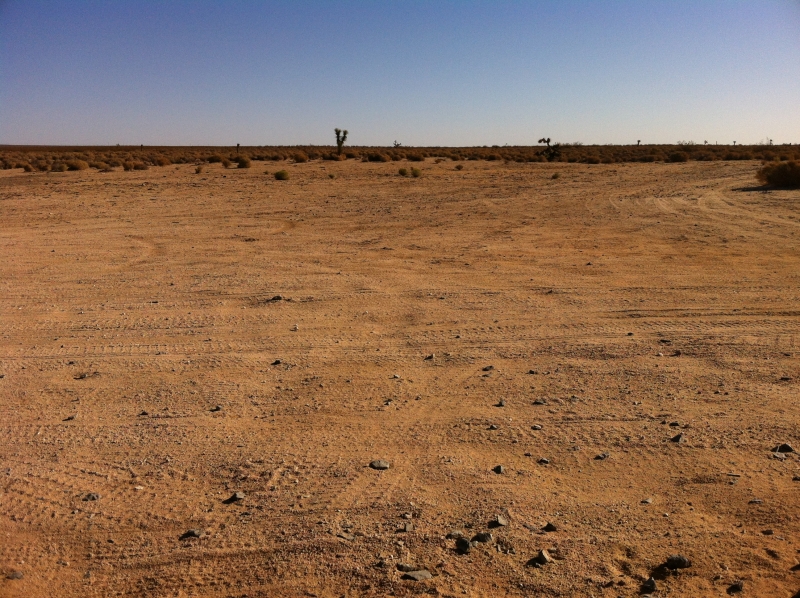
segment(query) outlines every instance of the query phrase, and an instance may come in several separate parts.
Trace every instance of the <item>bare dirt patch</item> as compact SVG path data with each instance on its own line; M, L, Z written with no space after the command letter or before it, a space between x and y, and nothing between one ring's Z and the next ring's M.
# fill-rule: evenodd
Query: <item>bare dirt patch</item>
M63 596L327 596L439 594L445 596L633 596L652 574L659 590L682 596L723 595L738 579L752 596L788 596L798 590L798 453L772 453L783 442L800 449L798 394L800 379L800 199L797 191L751 191L756 162L590 165L465 162L463 170L428 159L419 178L400 177L395 163L323 162L288 165L290 180L278 181L259 166L234 171L214 164L198 175L190 164L130 172L0 173L0 596ZM692 564L673 573L658 566L677 553ZM453 529L487 541L458 546Z

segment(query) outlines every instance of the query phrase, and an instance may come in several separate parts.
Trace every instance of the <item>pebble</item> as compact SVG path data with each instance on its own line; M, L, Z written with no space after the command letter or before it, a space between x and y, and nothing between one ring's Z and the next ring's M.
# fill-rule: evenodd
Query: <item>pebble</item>
M244 500L245 496L244 492L237 491L232 494L229 498L223 501L226 504L231 504L239 501Z
M373 460L369 465L370 468L378 470L385 470L389 469L390 465L388 461L382 460Z
M676 554L677 555L672 555L667 558L665 565L667 568L672 570L688 568L692 565L689 559L682 555Z
M343 539L347 541L353 541L355 540L355 536L349 533L345 532L339 532L341 533L337 533L337 537Z
M506 405L505 401L506 400L502 399L495 405L498 407L505 407Z
M541 406L542 405L547 405L547 401L544 399L538 399L534 401L533 400L533 405Z
M401 529L403 532L408 533L413 531L414 529L414 524L410 522L406 523L405 523Z
M530 369L528 372L529 375L537 375L538 373L538 371L536 370Z
M446 539L459 539L464 537L463 531L459 530L452 530L446 535Z
M405 572L409 572L418 570L417 567L411 564L407 563L398 563L396 567L398 571Z
M641 504L652 504L653 501L652 498L646 498L641 501Z
M545 465L550 463L550 461L546 458L540 458L538 461L539 464L541 464Z
M282 361L280 359L276 359L270 364L274 366L281 365L282 363Z
M96 493L89 493L81 500L86 501L96 501L100 499L100 495Z
M657 589L655 578L651 577L642 584L641 589L642 593L651 593L656 591Z
M774 534L774 531L771 529L767 529L762 531L762 534L770 536Z
M606 460L610 455L607 453L602 453L597 455L593 458L596 460Z
M493 365L488 365L484 367L483 366L482 371L487 372L491 371L495 369Z
M412 571L405 573L401 578L407 580L420 581L427 580L432 578L431 573L426 570L418 570L416 571Z
M528 566L543 566L547 564L552 563L553 560L546 549L541 549L537 555L528 561Z
M739 593L743 591L744 587L743 581L737 580L729 586L727 590L728 594Z
M498 465L493 468L494 473L498 474L502 474L505 473L505 467L502 465Z
M202 530L198 529L190 529L180 536L181 541L182 540L194 538L201 538L203 534Z
M681 443L685 442L685 437L683 433L680 433L670 438L671 443L672 442L677 443Z
M8 574L7 578L10 580L18 580L23 579L24 575L21 571L17 571L15 570Z
M790 453L794 452L794 450L792 446L787 443L782 443L774 448L772 452L777 453Z
M75 415L71 415L63 419L63 421L72 421L75 419Z
M557 531L557 528L553 523L549 522L541 529L546 532L553 532Z
M493 525L497 527L503 527L508 526L509 522L507 518L502 515L497 515L491 523Z
M473 545L468 539L463 537L458 537L460 538L456 538L456 542L455 546L458 553L463 554L467 554L471 549Z
M426 360L434 360L435 358L435 354L429 354L423 359Z
M496 424L491 424L488 429L493 431L499 429L499 426L495 425Z
M537 424L535 424L531 426L531 429L537 431L542 430L542 426Z
M143 410L137 415L140 416L147 416L150 414L147 411Z
M210 412L218 412L222 410L223 409L221 405L217 405L210 409Z
M493 535L489 532L479 532L472 538L472 542L488 543L493 541Z

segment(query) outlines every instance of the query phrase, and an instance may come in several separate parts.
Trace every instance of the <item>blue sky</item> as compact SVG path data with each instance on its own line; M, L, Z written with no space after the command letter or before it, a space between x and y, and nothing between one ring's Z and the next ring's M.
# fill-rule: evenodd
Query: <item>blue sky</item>
M564 0L529 2L347 0L333 1L70 1L0 0L0 144L73 144L226 145L333 144L333 127L348 128L354 145L452 145L533 144L544 135L563 142L604 143L674 143L680 140L717 143L800 142L800 2L796 0L638 1Z

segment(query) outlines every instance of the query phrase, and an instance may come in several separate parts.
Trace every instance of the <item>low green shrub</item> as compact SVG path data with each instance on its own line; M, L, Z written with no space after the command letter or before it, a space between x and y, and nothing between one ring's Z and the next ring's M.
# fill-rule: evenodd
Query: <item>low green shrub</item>
M399 175L402 176L408 176L408 169L404 168L400 168L398 171Z
M289 180L289 175L288 171L284 170L281 170L276 172L274 176L276 180L283 180L281 181Z
M411 176L415 178L417 178L421 176L421 170L416 168L412 168L411 171Z

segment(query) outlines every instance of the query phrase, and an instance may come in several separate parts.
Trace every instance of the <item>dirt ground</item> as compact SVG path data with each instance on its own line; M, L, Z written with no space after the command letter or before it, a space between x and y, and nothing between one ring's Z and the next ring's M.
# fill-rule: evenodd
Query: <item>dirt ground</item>
M739 579L745 596L790 597L800 590L800 463L797 453L773 454L781 442L800 448L800 192L754 189L755 162L591 165L478 162L428 161L419 178L397 176L398 163L316 162L292 165L257 161L250 170L164 166L140 172L0 173L0 595L9 597L202 596L636 596L652 574L658 596L724 596ZM494 536L459 555L452 530ZM430 572L430 580L403 580L399 562ZM692 566L672 572L659 566L674 553L686 556ZM532 561L543 548L554 560L538 568ZM282 167L292 174L284 183L269 175ZM390 462L387 471L368 467L376 458ZM201 537L180 539L191 528Z

